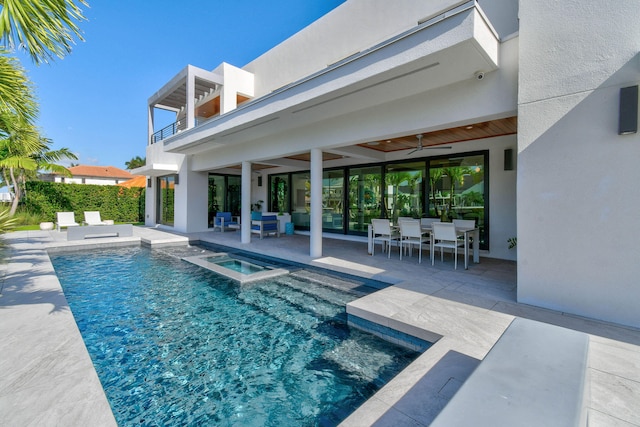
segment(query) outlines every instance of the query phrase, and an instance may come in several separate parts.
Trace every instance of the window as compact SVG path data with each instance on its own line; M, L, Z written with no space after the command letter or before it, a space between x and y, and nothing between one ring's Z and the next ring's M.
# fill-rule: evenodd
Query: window
M387 165L385 171L386 204L388 211L388 217L396 224L398 217L406 217L421 218L423 211L423 178L425 171L425 162L418 162Z
M331 170L323 172L323 184L322 197L323 211L322 216L323 230L328 231L332 231L343 232L344 228L344 215L343 202L344 196L343 192L344 186L344 170Z
M208 188L208 226L213 228L213 219L218 212L231 212L232 216L240 215L241 203L241 177L233 175L220 175L210 174Z
M488 210L486 204L487 197L485 184L488 176L488 153L481 153L433 159L428 162L429 177L428 192L428 217L440 217L447 220L456 219L472 219L476 221L476 225L480 228L480 249L488 249Z
M361 234L366 233L372 218L381 218L383 206L382 189L382 170L381 166L371 166L369 167L353 168L349 169L348 186L349 184L348 196L349 210L348 214L349 218L348 231L357 234Z
M159 177L157 180L158 184L157 186L158 190L157 199L157 222L161 224L173 226L174 224L175 198L175 175L168 175L170 176Z
M308 171L303 173L299 173L291 174L291 188L292 210L292 221L295 225L296 228L309 230L310 224L310 179Z
M290 212L289 191L289 174L279 174L269 176L270 190L269 211L286 213Z

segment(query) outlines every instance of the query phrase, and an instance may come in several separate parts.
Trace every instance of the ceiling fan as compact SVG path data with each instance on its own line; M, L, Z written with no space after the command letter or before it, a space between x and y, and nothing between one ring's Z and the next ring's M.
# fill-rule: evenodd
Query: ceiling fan
M442 146L424 147L422 143L423 135L421 134L416 135L416 136L418 140L417 148L408 153L408 155L410 155L417 151L420 151L424 149L451 149L451 146Z

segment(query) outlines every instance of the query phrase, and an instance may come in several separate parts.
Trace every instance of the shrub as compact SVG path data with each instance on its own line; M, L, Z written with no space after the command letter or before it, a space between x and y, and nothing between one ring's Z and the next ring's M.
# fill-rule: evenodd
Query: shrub
M102 219L111 219L117 222L144 222L145 188L128 188L110 185L109 186L59 183L33 181L26 184L26 195L23 200L22 209L29 212L33 215L38 215L39 221L55 221L55 212L72 211L76 214L76 221L82 220L84 211L100 211Z

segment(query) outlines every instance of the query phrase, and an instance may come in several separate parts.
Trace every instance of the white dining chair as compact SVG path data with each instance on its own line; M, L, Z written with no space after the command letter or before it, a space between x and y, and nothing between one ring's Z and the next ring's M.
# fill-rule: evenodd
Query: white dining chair
M421 227L426 228L432 227L431 226L431 224L435 222L439 222L441 221L440 218L435 218L429 217L431 218L421 218L420 221Z
M454 219L452 221L456 228L472 229L475 228L475 220Z
M403 249L403 245L408 245L411 255L411 249L414 244L418 246L419 254L419 263L421 263L422 245L424 243L429 243L428 232L422 231L420 221L416 220L406 220L399 223L400 227L400 259L402 259Z
M464 241L458 241L455 225L451 223L433 222L432 227L433 228L432 235L433 243L432 245L434 249L431 255L432 266L434 263L435 248L440 248L441 256L441 262L443 262L443 252L445 248L452 249L454 254L454 269L457 269L457 263L458 247L464 247Z
M372 256L375 255L375 244L376 240L380 240L384 252L385 243L388 247L388 258L390 258L391 245L392 241L397 241L400 239L400 235L398 231L391 228L390 220L386 219L372 219L372 238L373 242L372 247Z
M476 220L453 219L452 221L456 228L457 229L465 229L467 230L476 228ZM469 251L473 256L473 248L472 239L470 236L469 241ZM465 240L465 235L457 235L460 240Z

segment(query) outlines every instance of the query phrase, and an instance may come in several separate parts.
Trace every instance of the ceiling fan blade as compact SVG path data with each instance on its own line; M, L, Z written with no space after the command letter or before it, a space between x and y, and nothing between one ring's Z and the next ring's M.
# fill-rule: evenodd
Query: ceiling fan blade
M450 149L453 147L449 146L433 146L429 147L423 147L423 149Z
M422 148L417 148L413 150L406 154L409 155L410 155L417 151L420 151L421 149Z

